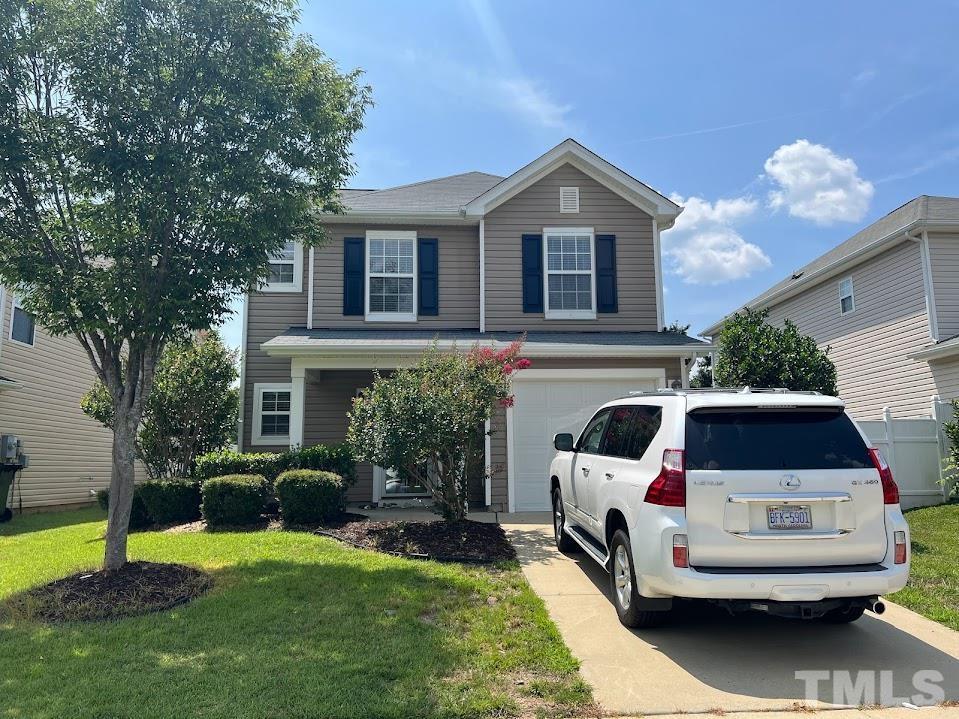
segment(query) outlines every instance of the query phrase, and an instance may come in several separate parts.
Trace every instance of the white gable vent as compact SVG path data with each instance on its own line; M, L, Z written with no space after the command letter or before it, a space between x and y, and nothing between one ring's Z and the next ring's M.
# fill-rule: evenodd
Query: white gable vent
M579 187L560 187L560 213L579 213Z

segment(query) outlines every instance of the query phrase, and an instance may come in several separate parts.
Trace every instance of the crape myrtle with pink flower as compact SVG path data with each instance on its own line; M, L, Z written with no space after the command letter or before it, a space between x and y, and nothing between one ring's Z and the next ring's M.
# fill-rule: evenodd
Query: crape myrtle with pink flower
M464 521L468 512L469 478L485 477L487 471L484 459L484 426L498 408L512 406L511 382L516 373L531 366L528 359L520 357L523 341L518 339L502 350L476 345L467 352L440 351L435 343L428 348L415 365L399 369L387 375L375 373L374 382L356 397L349 415L350 422L347 437L356 459L394 470L432 492L435 510L448 521Z

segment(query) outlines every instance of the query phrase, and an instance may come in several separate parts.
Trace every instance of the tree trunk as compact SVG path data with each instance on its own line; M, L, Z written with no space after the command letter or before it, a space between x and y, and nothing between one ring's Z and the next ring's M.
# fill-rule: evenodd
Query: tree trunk
M117 412L115 419L112 455L112 469L109 498L108 522L105 541L104 570L114 570L123 566L127 560L127 539L133 499L135 471L137 418L129 408L124 408L122 412Z

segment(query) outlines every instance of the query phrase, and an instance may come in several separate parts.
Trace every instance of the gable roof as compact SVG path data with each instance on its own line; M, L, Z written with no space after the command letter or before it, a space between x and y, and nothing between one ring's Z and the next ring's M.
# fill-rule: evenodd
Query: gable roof
M568 138L538 158L466 204L464 211L467 216L482 216L563 165L570 164L656 218L660 229L669 229L683 208L671 200L612 164L571 138Z
M339 196L346 208L346 215L328 215L329 221L344 222L355 216L359 216L401 221L405 218L430 218L438 221L447 220L475 222L489 211L562 165L569 163L657 219L660 229L668 229L683 209L663 195L616 167L572 139L568 139L508 177L475 171L378 190L358 189L342 189Z
M341 196L349 211L360 213L365 211L401 213L414 213L418 212L437 213L442 212L459 213L460 208L478 195L500 182L503 177L475 171L378 190L347 190Z
M858 232L848 239L811 261L748 302L740 308L760 309L801 291L805 286L812 286L852 264L877 254L893 244L906 239L906 235L923 226L959 225L959 198L921 195L906 203ZM701 332L705 335L713 335L731 314Z

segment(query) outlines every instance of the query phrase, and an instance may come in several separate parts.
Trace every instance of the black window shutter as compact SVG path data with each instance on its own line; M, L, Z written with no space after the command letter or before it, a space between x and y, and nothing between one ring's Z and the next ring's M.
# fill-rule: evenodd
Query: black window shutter
M425 316L437 316L439 312L438 289L438 240L422 238L418 240L417 256L418 260L418 315Z
M365 280L365 239L346 237L344 244L343 315L365 315L365 300L364 296Z
M542 235L524 234L522 238L522 281L523 313L542 313L544 309L543 284L543 266Z
M597 292L597 313L618 313L618 303L616 273L616 235L596 235L596 270Z

